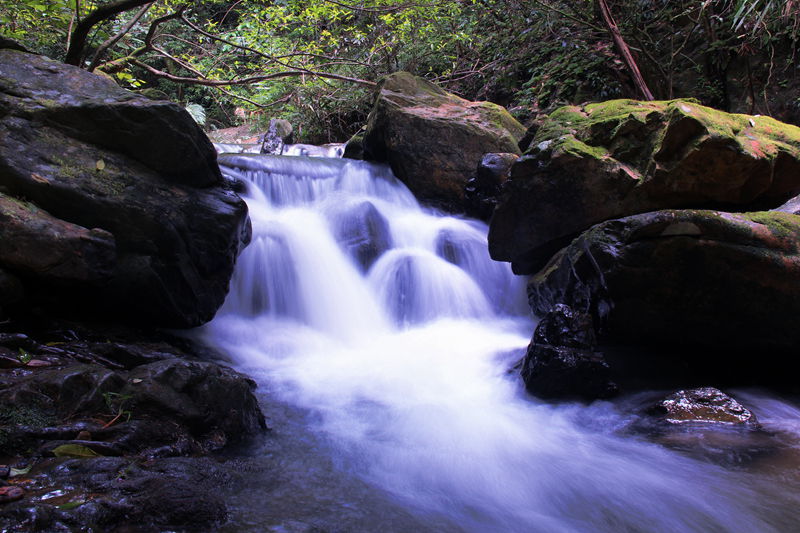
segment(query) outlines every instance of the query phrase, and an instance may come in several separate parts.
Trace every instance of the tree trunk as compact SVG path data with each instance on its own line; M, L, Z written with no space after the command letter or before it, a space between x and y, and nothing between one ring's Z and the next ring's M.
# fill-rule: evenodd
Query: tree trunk
M654 100L654 98L641 74L637 64L632 55L629 48L625 42L617 25L614 20L606 0L597 0L597 4L601 13L604 22L617 48L628 68L635 84L643 96L645 100Z

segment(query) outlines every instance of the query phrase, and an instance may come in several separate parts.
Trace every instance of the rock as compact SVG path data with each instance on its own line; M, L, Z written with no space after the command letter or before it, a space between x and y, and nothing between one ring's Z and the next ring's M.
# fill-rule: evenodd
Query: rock
M25 491L21 488L17 486L2 486L0 489L0 504L16 501L21 499L25 496Z
M768 117L726 114L687 100L652 102L618 100L580 107L574 106L557 109L538 129L531 147L513 166L501 200L492 220L489 236L490 253L495 260L510 261L516 273L533 274L559 249L581 232L605 220L661 209L692 207L745 211L777 207L800 191L800 128L781 123Z
M517 143L526 131L503 107L487 102L469 102L447 92L427 81L399 71L383 78L376 89L375 104L370 114L363 140L364 159L388 162L396 175L419 199L457 211L462 211L465 185L484 154L488 152L519 153Z
M668 210L631 216L598 224L552 258L548 265L530 279L528 287L529 302L535 314L543 314L559 303L590 313L602 327L604 339L615 339L629 343L644 341L648 344L689 346L699 351L698 359L709 358L713 352L720 355L720 367L746 377L764 365L767 360L781 361L782 353L793 353L800 341L797 319L800 314L800 286L796 282L800 273L800 216L778 212L760 212L739 214L702 210ZM747 352L755 349L759 355L759 365L738 363L753 358ZM785 369L795 358L787 358L781 364ZM732 351L741 354L745 359L734 358Z
M595 399L608 398L617 393L617 386L611 381L609 368L601 353L596 351L596 340L591 316L574 310L565 305L558 304L538 324L522 365L521 374L527 390L533 395L544 398L579 398L590 401Z
M703 387L689 390L681 390L660 401L650 409L650 413L661 417L664 422L672 424L695 423L746 425L757 426L756 417L746 408L733 398L716 388L710 387Z
M0 480L4 480L9 478L10 473L10 467L7 465L0 465Z
M271 119L268 131L261 137L261 144L260 153L275 154L281 154L285 145L292 143L293 137L293 129L291 123L284 119Z
M117 319L169 327L192 327L209 320L223 301L238 252L250 237L245 203L224 187L212 145L186 111L170 102L153 101L121 89L110 80L39 56L2 48L0 55L0 167L0 239L9 245L0 249L0 270L20 283L25 292L0 290L0 308L42 307L53 312L104 320Z
M0 36L0 49L9 49L17 51L29 53L27 49L20 44L13 40L3 36Z
M210 362L190 361L173 358L138 366L129 372L112 370L93 364L70 364L62 368L45 368L26 375L0 375L0 405L9 406L0 411L0 432L5 440L1 445L8 450L36 446L46 453L63 444L77 444L94 450L103 455L147 454L166 446L158 454L179 455L220 448L256 435L267 427L253 392L255 382L232 370ZM57 420L65 418L72 421L104 419L106 425L54 426ZM84 438L89 431L93 441L73 440L79 430Z
M82 531L91 523L93 530L112 531L126 530L134 523L137 531L214 531L227 516L227 508L220 490L242 480L234 468L208 458L170 458L139 462L124 458L100 457L86 459L51 459L38 466L33 481L35 488L50 490L54 487L63 487L64 496L60 498L40 499L5 505L0 513L0 528L15 531L21 526L29 526L24 530L45 531Z
M364 160L364 148L363 144L364 140L364 131L362 130L351 137L345 145L344 151L342 157L350 159L360 160Z
M334 232L336 239L348 254L353 258L363 271L367 271L377 258L391 246L392 240L387 220L380 213L370 201L363 201L340 213L335 217Z
M465 189L465 206L467 214L485 221L489 220L496 206L502 185L506 180L512 164L518 159L519 155L511 153L486 153L478 164L476 177L470 179L467 183Z

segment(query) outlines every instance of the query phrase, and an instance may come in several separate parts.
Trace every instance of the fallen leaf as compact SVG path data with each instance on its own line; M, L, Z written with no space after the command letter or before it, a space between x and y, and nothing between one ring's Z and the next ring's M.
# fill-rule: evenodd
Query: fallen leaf
M48 180L42 176L36 173L32 173L31 176L32 179L40 183L47 184L49 184L49 180Z
M52 366L52 363L48 361L36 359L32 359L28 361L28 363L24 366L29 367L43 367Z
M54 456L59 457L98 457L102 455L93 450L85 446L74 444L64 444L53 449Z
M19 469L12 467L10 470L10 477L16 477L27 474L31 470L31 466L25 468Z

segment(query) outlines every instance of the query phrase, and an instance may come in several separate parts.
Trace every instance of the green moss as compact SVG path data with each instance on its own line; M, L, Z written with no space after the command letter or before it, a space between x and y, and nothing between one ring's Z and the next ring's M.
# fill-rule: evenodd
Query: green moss
M767 211L761 212L746 213L742 216L753 222L766 226L776 238L797 240L800 239L800 216L779 211Z
M602 159L609 156L609 152L604 148L600 146L592 146L576 139L574 135L566 135L554 141L553 150L573 155L579 157L588 157L596 159Z

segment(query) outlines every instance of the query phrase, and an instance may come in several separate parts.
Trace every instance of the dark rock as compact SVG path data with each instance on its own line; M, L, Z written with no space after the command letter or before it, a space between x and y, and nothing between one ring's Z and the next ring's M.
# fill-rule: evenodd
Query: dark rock
M743 425L757 426L756 417L746 408L733 398L716 388L710 387L703 387L689 390L681 390L660 401L650 409L650 413L659 416L664 422L672 424L697 423Z
M8 478L10 474L10 467L7 465L0 465L0 480L3 480Z
M360 131L351 137L349 141L345 145L343 156L345 158L359 160L364 160L364 132Z
M97 530L116 531L134 524L137 531L156 531L171 530L212 531L227 517L227 508L219 490L239 480L236 471L208 458L166 458L143 463L129 459L103 457L86 459L52 459L38 466L33 479L35 489L56 486L68 487L65 497L8 504L0 510L0 528L23 528L27 531L57 531L66 530L83 531L88 523Z
M796 282L800 266L800 217L780 212L733 214L715 211L685 210L648 213L598 224L556 255L545 268L530 279L528 288L529 302L535 313L543 314L559 302L592 314L602 327L604 338L661 345L679 344L699 349L696 358L703 359L720 353L721 369L737 370L740 375L752 374L757 368L750 364L738 366L734 353L750 360L746 350L756 349L760 352L759 367L771 359L778 362L786 351L793 353L800 341L796 318L800 315L800 287ZM783 365L792 363L793 358L783 359Z
M363 271L367 270L382 253L391 247L392 241L387 220L380 213L370 201L364 201L340 213L336 217L334 232L336 239L345 250L357 263Z
M31 53L27 49L20 44L15 41L4 36L0 35L0 49L8 49L22 52Z
M580 398L584 400L591 400L611 397L617 393L617 388L610 378L610 370L601 353L596 351L596 340L591 315L575 311L564 305L556 305L538 324L522 365L521 374L527 390L533 395L544 398Z
M486 152L520 153L516 144L526 130L503 107L487 102L469 102L446 92L432 83L402 71L382 78L376 90L375 105L370 114L363 141L364 159L388 162L396 175L420 199L456 211L463 211L465 184Z
M701 106L692 101L640 102L621 100L556 110L538 129L532 147L514 164L502 198L492 219L489 237L490 254L497 260L510 261L516 273L533 274L559 249L592 225L609 219L661 209L704 207L740 211L766 209L778 206L800 191L800 129L762 116L732 115Z
M155 102L121 89L110 80L42 57L5 49L0 51L0 137L0 237L5 244L0 253L0 268L23 286L25 299L20 303L18 291L0 301L3 310L40 307L54 312L105 320L117 319L175 327L196 326L210 319L223 301L238 251L250 237L245 203L223 187L213 147L185 110L168 102Z
M512 164L518 159L519 155L512 153L490 153L484 155L477 167L476 177L469 180L465 188L465 204L467 214L486 221L490 218L497 204L501 191L501 187L506 180Z
M52 449L73 439L78 431L91 431L94 441L78 443L106 455L153 453L154 449L169 446L160 454L179 455L220 448L253 436L266 429L264 418L252 393L255 383L230 369L210 362L188 361L174 358L138 366L129 372L115 371L95 365L72 364L62 368L47 368L23 375L0 375L0 404L7 406L6 412L0 411L0 424L8 451L46 444L41 448L43 453L50 453ZM100 417L108 421L105 428L95 424L53 426L56 419L89 420Z

